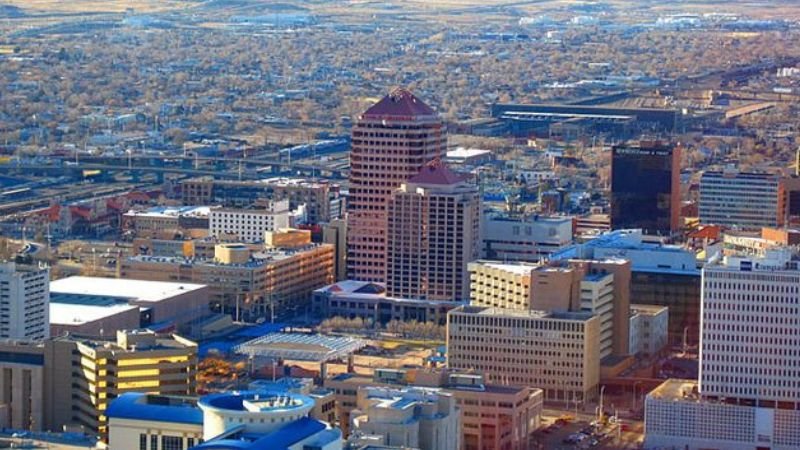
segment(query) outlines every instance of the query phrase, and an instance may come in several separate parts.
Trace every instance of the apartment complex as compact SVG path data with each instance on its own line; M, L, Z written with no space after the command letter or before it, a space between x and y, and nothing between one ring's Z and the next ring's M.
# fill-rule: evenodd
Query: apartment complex
M123 260L120 270L120 277L158 281L178 281L205 284L210 287L211 311L230 313L237 318L254 320L259 317L269 317L273 314L280 314L290 311L297 312L309 306L312 291L333 282L334 252L332 244L311 244L307 233L304 244L299 246L272 248L255 251L243 244L218 244L215 248L215 259L199 259L183 257L135 256Z
M722 171L708 171L703 174L700 181L699 216L701 223L720 225L732 228L753 229L782 226L785 218L785 198L783 185L779 176L765 173L747 173L731 168Z
M703 269L699 380L670 380L651 393L646 400L645 446L677 446L690 449L725 449L736 450L768 448L786 450L800 447L800 392L797 387L800 376L800 275L796 251L788 247L774 247L757 256L739 254L726 256L721 260L712 262Z
M537 387L543 389L546 400L573 401L577 402L590 401L596 398L599 380L601 319L591 313L576 312L517 311L487 307L465 306L453 310L448 314L447 337L448 367L456 369L481 371L492 382L505 385Z
M269 201L262 206L245 209L225 208L212 208L209 214L209 234L213 236L232 239L250 243L263 242L265 232L292 227L289 200Z
M296 178L270 178L256 181L238 180L221 180L210 177L202 177L181 181L180 183L183 205L219 205L225 208L250 208L261 202L289 200L289 209L293 210L302 205L306 205L308 223L320 223L344 217L344 199L340 194L338 185L325 181L312 181Z
M536 215L519 217L511 216L494 212L487 212L483 217L481 230L481 258L500 261L522 261L537 262L572 243L573 233L573 217L549 217Z
M388 295L402 298L455 301L468 299L469 294L469 276L466 265L479 256L481 204L477 186L464 175L454 173L437 159L425 165L419 173L411 178L392 194L387 206L386 281Z
M657 142L642 141L637 144L614 146L611 153L611 228L616 229L626 229L635 228L642 229L649 234L668 234L679 229L680 197L680 147Z
M50 298L49 285L50 273L48 268L7 262L0 264L0 338L5 339L37 340L49 337L49 302Z
M359 116L353 128L350 157L351 166L348 205L348 277L354 280L384 282L386 277L386 250L387 206L393 192L403 183L418 173L426 163L443 156L446 150L446 127L438 114L421 100L405 89L396 89Z

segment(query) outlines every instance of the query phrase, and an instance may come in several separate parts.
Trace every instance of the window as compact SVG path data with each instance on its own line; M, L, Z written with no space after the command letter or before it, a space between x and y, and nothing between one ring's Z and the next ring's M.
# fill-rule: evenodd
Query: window
M147 435L145 434L140 434L139 439L139 450L147 450Z
M182 437L174 436L162 436L162 450L183 450L183 441Z
M150 446L150 450L158 450L158 436L156 435L151 435L150 438L151 443Z

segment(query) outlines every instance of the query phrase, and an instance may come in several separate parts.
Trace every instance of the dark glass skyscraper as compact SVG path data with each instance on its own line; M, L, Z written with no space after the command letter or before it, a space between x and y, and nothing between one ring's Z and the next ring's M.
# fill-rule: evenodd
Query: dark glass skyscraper
M612 148L611 178L611 225L613 229L642 228L646 233L666 235L679 228L680 192L679 180L680 170L680 147L664 144L660 142L643 142L633 145L620 145Z

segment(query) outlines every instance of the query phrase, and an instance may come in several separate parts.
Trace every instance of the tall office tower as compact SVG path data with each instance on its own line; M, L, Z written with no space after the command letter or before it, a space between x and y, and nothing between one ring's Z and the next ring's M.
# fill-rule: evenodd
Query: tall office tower
M386 241L386 208L391 195L400 185L419 172L426 163L444 155L446 148L446 128L439 115L423 102L405 89L397 89L374 105L361 115L353 128L350 158L351 165L348 207L348 277L355 280L385 282Z
M40 340L49 337L49 269L36 266L29 266L9 262L0 264L0 308L4 313L0 321L0 338Z
M466 265L479 257L480 248L481 202L477 186L465 176L451 171L438 159L426 164L420 172L405 183L392 195L387 208L387 270L386 279L388 296L427 300L465 300L469 298L469 273Z
M642 229L649 234L667 234L679 228L680 196L680 147L668 145L658 142L643 142L636 145L620 145L612 148L611 176L611 225L613 229L624 229L633 228Z
M728 255L721 261L709 263L702 271L702 290L699 380L669 380L650 393L646 398L645 448L715 448L736 450L753 449L787 450L800 448L800 307L800 270L796 251L789 247L772 247L759 256L745 255Z
M777 175L762 173L745 173L732 168L717 172L705 172L702 176L700 182L699 213L700 223L713 224L748 229L759 229L763 227L783 226L786 212L784 207L785 199L783 183Z
M800 390L798 386L800 373L800 272L789 248L768 249L764 258L726 256L724 264L706 266L703 271L699 381L701 394L705 397L736 399L743 402L789 402L800 406Z

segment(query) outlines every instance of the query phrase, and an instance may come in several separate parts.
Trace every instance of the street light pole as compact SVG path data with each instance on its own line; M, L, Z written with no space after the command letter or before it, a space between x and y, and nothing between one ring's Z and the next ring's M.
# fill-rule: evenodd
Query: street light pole
M605 385L602 385L600 391L599 411L599 415L598 419L601 423L603 418L604 413L603 406L604 395Z

